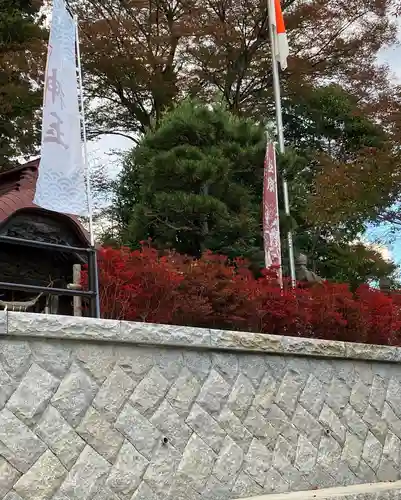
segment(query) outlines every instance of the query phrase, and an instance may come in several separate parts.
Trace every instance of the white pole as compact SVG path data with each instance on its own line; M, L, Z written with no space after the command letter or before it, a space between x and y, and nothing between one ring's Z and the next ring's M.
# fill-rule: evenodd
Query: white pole
M271 12L272 4L270 0L268 0L269 18L269 31L272 56L272 63L273 85L275 103L277 132L278 138L279 150L282 155L285 151L284 135L282 115L281 98L278 62L276 59L274 51L275 44L275 40L272 21L273 17L273 13ZM292 232L290 228L287 233L289 263L292 286L295 287L296 282L295 265ZM285 213L288 219L290 218L290 209L287 179L286 181L285 172L283 174L283 187L284 205Z
M86 184L89 219L90 243L94 250L95 247L95 243L93 227L93 208L91 190L91 181L88 157L86 127L86 121L84 103L83 83L82 74L81 56L80 51L79 36L78 19L77 15L74 15L74 19L76 31L76 41L77 59L80 101L81 109L81 118L82 130L83 146L84 160L86 176ZM98 267L96 253L95 251L95 267L94 265L95 277L94 281L96 289L96 317L100 319L99 281L98 283Z

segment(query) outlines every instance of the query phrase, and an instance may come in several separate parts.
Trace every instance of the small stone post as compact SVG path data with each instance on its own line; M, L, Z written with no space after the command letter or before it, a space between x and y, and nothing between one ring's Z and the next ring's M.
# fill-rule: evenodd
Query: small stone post
M74 264L73 267L73 286L70 288L74 288L76 290L81 290L81 265L79 264ZM74 316L82 316L82 297L76 296L74 297L73 298L73 312Z
M391 284L390 280L386 277L383 277L379 279L379 286L380 290L382 293L387 295L390 294L391 290Z

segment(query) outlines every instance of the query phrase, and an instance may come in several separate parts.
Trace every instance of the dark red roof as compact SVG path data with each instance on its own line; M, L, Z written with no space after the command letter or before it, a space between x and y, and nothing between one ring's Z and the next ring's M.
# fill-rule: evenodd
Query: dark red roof
M0 173L0 224L2 224L17 211L24 210L40 211L63 219L67 219L71 222L88 243L89 237L87 232L83 227L76 216L57 213L48 211L34 204L33 201L35 193L39 167L40 163L40 159L35 159L14 169Z

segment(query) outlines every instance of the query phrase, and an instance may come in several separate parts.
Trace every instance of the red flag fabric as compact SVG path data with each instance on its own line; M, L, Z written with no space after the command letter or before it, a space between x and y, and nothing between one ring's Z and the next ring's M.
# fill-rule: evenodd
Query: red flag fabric
M265 264L267 269L272 266L281 268L281 248L279 222L278 197L277 186L277 180L276 157L274 144L268 140L267 145L264 166L263 208L263 230L264 242Z
M280 0L269 0L270 3L269 8L270 21L273 27L273 35L274 35L272 51L273 55L280 64L282 70L285 70L287 67L287 59L289 55L289 49L288 40L286 32L284 20Z

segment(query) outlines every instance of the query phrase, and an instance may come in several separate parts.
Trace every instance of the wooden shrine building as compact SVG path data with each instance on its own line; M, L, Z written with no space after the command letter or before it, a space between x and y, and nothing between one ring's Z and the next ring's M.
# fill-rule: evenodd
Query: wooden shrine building
M90 248L89 235L76 217L44 210L33 203L39 166L39 158L11 170L0 173L0 236L31 240L74 247ZM0 241L0 282L66 289L73 283L73 264L86 264L86 255L49 249L31 247ZM68 315L73 314L73 296L58 296L28 291L4 289L0 287L0 309L26 310L33 312L49 312Z

